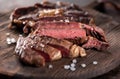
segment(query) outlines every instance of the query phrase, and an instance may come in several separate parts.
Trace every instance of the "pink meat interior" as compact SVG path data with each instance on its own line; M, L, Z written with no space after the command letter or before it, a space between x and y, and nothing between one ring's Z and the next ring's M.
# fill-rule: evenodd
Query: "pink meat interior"
M36 33L41 35L54 37L55 38L62 39L67 38L71 38L80 37L81 38L86 37L86 31L83 29L41 29L36 32Z

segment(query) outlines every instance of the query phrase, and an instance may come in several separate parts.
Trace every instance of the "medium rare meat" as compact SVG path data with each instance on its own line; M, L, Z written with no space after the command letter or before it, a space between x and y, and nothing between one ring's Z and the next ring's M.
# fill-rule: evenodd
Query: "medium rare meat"
M31 47L27 45L28 46L22 47L24 43L25 46L26 42L25 44L25 39L21 36L20 36L17 42L16 48L15 49L16 55L18 55L20 59L24 62L32 65L40 66L42 66L40 65L45 66L45 58L42 56L37 52L31 49Z
M45 64L45 62L48 62L61 59L62 57L71 58L77 57L79 56L83 57L87 55L86 54L85 49L91 49L104 50L108 48L110 46L109 45L105 37L105 34L103 30L94 24L94 21L92 16L85 11L79 8L79 6L73 4L59 3L44 2L42 3L38 3L33 6L20 8L16 9L11 15L10 20L11 18L11 27L15 27L14 26L20 30L21 29L24 33L28 33L29 34L28 36L24 38L21 36L19 37L15 50L16 53L22 61L38 66L42 65L43 67Z
M48 2L47 4L45 3L35 4L34 6L26 7L15 9L15 11L11 14L10 19L11 19L11 23L10 27L13 28L14 26L19 29L23 29L25 27L29 28L27 29L28 30L24 32L27 33L32 32L30 31L31 27L33 27L35 22L40 21L45 21L43 22L49 21L53 21L51 22L58 21L62 21L66 22L66 20L70 21L71 22L81 22L87 24L94 24L94 21L91 15L89 14L88 13L88 12L81 10L77 5L71 4L66 4L65 6L65 4L58 7L58 6L57 2L56 4Z
M86 37L86 31L83 29L41 29L37 31L36 30L36 34L38 34L42 36L42 35L49 36L60 39L62 39L67 38L65 39L69 38L73 38L74 39L76 37L82 38Z
M48 61L46 62L51 61L61 59L61 57L67 57L72 58L80 56L86 56L86 54L85 50L81 47L74 44L73 43L66 40L63 40L59 39L59 40L55 38L46 36L30 35L29 36L25 38L21 37L20 36L17 42L16 49L15 48L16 53L20 58L21 59L25 62L25 61L29 63L29 64L33 64L38 66L41 65L45 65L45 61ZM33 58L32 56L33 54ZM38 59L40 60L37 60Z
M100 41L97 39L93 37L89 36L88 35L88 40L82 47L87 49L92 48L94 48L98 50L104 50L108 48L109 46L110 45L106 42Z
M38 28L37 29L35 32L40 34L41 35L46 35L51 36L57 38L62 38L60 39L67 38L72 38L79 37L81 38L86 37L86 33L88 37L89 35L98 39L99 40L107 42L106 41L104 31L100 28L94 25L94 26L87 25L82 23L76 22L68 22L70 23L62 22L45 22L47 23L41 22L37 22L34 27L34 29Z

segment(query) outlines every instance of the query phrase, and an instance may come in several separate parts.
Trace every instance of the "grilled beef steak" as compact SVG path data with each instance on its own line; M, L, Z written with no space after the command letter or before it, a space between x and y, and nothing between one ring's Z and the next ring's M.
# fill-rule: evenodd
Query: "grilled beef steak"
M29 30L34 26L35 22L40 21L45 21L43 22L50 21L60 21L67 22L65 21L76 22L81 22L86 24L90 24L94 23L94 21L91 15L89 14L87 13L89 12L84 11L77 6L78 5L72 4L67 4L61 5L56 3L54 4L49 2L46 2L42 3L38 4L40 3L38 3L33 6L29 7L18 8L16 9L15 10L11 15L10 17L11 21L11 27L15 26L16 27L20 29L26 28L27 26L27 29L25 30L28 30L23 32L28 33L32 30Z
M97 27L94 23L93 17L85 11L84 11L78 7L79 6L73 4L59 3L44 2L42 3L38 3L33 6L29 7L25 7L16 9L11 15L10 20L11 18L11 27L15 26L16 28L21 29L24 33L28 33L29 34L28 36L24 38L21 36L19 37L15 50L16 54L20 57L20 59L27 63L36 65L37 66L45 65L45 62L57 60L63 58L61 57L72 58L80 56L82 57L86 56L85 48L86 49L91 49L104 50L108 48L109 46L108 42L106 40L104 32L101 28Z
M15 50L17 55L19 55L20 59L23 59L23 61L27 61L30 64L35 64L36 66L43 65L43 66L45 65L45 61L51 61L61 59L61 57L67 57L71 58L80 56L84 57L82 56L86 56L86 54L85 50L81 47L74 44L73 43L66 40L57 39L52 37L44 36L32 35L27 36L29 37L24 38L20 36L17 42L17 45Z
M47 22L45 23L41 22L37 22L34 27L34 29L37 28L37 31L36 29L35 33L39 33L41 35L46 35L51 36L57 38L63 38L61 39L66 38L70 38L80 37L82 38L87 36L85 35L89 36L89 35L98 39L102 41L106 41L104 31L100 28L94 25L94 26L87 25L82 23L76 22L68 22L70 23L66 22Z

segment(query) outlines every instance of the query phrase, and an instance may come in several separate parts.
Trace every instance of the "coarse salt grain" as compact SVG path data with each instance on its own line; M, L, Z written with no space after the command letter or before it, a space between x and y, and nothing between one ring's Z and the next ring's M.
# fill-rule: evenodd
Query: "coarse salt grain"
M70 65L64 65L64 69L69 69L70 67Z
M26 22L23 22L24 25Z
M67 19L65 19L65 22L71 22Z
M63 20L60 20L60 22L63 22Z
M97 61L93 61L93 64L96 65L99 63Z
M42 47L44 47L46 46L42 43L40 43L41 48Z
M8 45L12 44L11 41L8 41L7 44L10 44Z
M11 42L11 39L9 38L6 39L7 42Z
M72 60L73 63L77 63L77 60L75 59Z
M16 39L15 38L11 38L11 42L14 43L16 43Z
M50 64L48 67L49 67L49 69L53 68L53 65Z
M74 67L70 67L71 72L72 71L75 71L77 69Z
M71 67L75 67L76 65L73 63L70 64Z
M23 36L21 35L20 33L19 37Z
M85 68L86 66L86 64L81 64L81 67Z

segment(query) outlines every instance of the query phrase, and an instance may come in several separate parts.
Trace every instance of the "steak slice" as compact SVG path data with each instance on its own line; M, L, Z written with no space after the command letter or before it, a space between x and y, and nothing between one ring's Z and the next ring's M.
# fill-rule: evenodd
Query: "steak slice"
M63 21L65 22L67 20L71 22L81 22L87 24L94 24L94 22L93 17L89 14L87 13L89 12L84 11L77 6L78 5L73 4L69 4L59 5L59 8L57 2L56 4L48 2L46 3L48 4L44 3L40 3L40 4L38 3L33 6L28 7L24 7L15 9L13 13L12 13L10 17L11 21L11 23L10 27L13 28L13 26L14 26L19 29L22 29L22 31L24 27L25 27L29 28L25 30L28 30L24 32L26 33L30 33L31 32L30 30L34 25L35 22L40 21L45 21L43 22L50 21ZM32 26L31 24L32 21Z
M34 33L37 34L38 34L42 36L42 35L46 36L50 36L55 38L62 39L67 38L65 39L69 38L73 38L74 39L76 37L80 37L81 38L86 37L86 31L83 29L39 29L39 30Z
M106 42L100 41L97 39L93 37L89 36L88 35L88 39L87 43L83 44L82 47L87 49L92 48L94 48L98 50L104 50L108 48L109 46L110 45Z
M63 57L72 58L80 56L82 57L86 56L86 52L85 49L91 49L93 48L98 50L102 50L107 49L109 45L107 41L106 40L104 31L100 28L95 25L94 22L93 17L85 11L79 8L79 6L72 4L60 3L56 3L44 2L42 3L38 3L33 6L20 8L16 9L11 15L10 20L11 18L11 24L12 28L14 25L17 29L21 30L20 29L25 33L26 33L30 34L28 36L24 38L21 36L19 37L15 50L16 53L22 61L38 66L43 65L44 67L46 61L47 62L48 62L60 59Z
M41 66L45 66L45 59L42 55L35 51L31 49L32 48L28 45L26 45L25 40L22 36L20 36L17 42L17 44L15 50L16 53L23 62L33 65L39 66L43 65Z
M29 35L29 37L36 37L33 39L38 38L42 40L38 42L40 42L47 45L51 46L61 51L63 57L73 57L71 58L81 56L85 56L86 54L85 50L81 47L74 44L73 43L63 39L61 40L62 39L58 39L48 36L42 36L34 34L33 35Z
M66 40L63 40L50 37L46 36L33 35L29 35L29 36L25 38L21 37L19 37L15 50L16 54L21 58L19 59L23 59L21 60L30 64L33 64L37 66L43 65L43 66L45 65L45 61L48 62L48 61L52 61L57 60L62 58L60 57L67 57L72 58L80 56L86 56L86 54L85 50L81 47L74 44Z
M91 36L97 38L98 40L106 42L104 31L100 28L94 25L94 26L87 25L82 23L76 22L67 22L69 23L63 22L46 22L46 23L38 21L33 28L35 29L37 28L36 32L42 34L40 35L45 35L52 36L58 38L69 38L80 37L80 38L82 37L86 37L86 35L87 33L87 36ZM71 36L72 34L72 37Z

